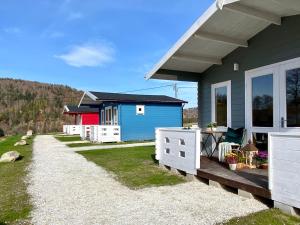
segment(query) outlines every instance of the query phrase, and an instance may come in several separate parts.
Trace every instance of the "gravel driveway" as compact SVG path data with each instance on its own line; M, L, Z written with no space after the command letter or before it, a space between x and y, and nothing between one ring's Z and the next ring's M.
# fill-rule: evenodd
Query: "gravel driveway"
M249 213L265 209L264 205L255 200L246 199L219 189L211 187L196 181L174 186L148 188L136 191L131 190L114 180L111 174L93 163L88 161L82 156L74 152L51 136L38 136L35 140L32 166L30 170L30 181L29 190L34 206L32 213L32 224L59 225L66 224L70 225L115 224L199 224L207 225L226 220L232 217L245 215Z

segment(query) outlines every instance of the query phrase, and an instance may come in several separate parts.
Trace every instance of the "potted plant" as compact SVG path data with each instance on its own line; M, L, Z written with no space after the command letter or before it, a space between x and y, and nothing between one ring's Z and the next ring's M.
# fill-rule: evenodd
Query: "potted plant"
M212 129L210 130L212 131L216 131L217 127L217 123L216 122L212 122L208 124L207 127L208 128Z
M256 160L256 164L258 168L264 169L268 169L268 152L266 151L260 151L255 155L254 159Z
M229 165L230 170L234 170L233 171L237 169L238 158L237 154L231 153L230 153L226 155L226 161Z

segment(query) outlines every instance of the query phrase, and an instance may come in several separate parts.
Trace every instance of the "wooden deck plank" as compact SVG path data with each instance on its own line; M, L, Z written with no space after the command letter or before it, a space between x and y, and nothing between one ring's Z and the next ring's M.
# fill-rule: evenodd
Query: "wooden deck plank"
M201 164L200 162L201 168L197 172L197 176L201 178L205 178L206 179L215 181L223 185L234 188L243 190L251 193L258 196L270 199L271 197L270 191L268 189L268 177L267 170L253 169L246 169L235 171L231 171L226 167L219 163L213 160L211 160L206 157L201 157Z

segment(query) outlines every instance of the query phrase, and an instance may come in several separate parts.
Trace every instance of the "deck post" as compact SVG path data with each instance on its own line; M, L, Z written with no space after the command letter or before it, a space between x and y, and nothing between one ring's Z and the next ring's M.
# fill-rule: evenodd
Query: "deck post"
M218 182L211 180L209 180L209 186L215 187L218 188L222 188L223 189L222 183L221 185L219 182Z
M250 199L254 199L253 193L252 195L250 192L249 192L239 189L238 190L238 195L242 197Z

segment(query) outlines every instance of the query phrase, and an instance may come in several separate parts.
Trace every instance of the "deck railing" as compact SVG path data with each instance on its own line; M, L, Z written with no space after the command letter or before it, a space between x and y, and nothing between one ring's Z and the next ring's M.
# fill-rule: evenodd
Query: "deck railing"
M64 125L63 128L63 133L69 135L79 135L81 131L81 125Z
M160 164L174 168L183 171L187 173L196 175L197 171L200 167L201 137L201 130L199 129L168 128L157 128L156 131L156 158Z
M300 208L300 173L299 175L300 167L300 133L269 133L269 139L268 137L269 145L269 189L271 190L272 198L275 201L291 206L295 207Z
M120 142L121 140L121 130L120 126L116 125L94 125L90 127L90 141L95 142L101 143L110 142Z

